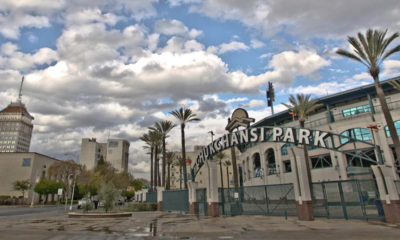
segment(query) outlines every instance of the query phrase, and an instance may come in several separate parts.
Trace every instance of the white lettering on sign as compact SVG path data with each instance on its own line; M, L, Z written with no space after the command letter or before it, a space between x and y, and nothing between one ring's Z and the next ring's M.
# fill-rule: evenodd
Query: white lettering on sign
M311 134L313 138L313 145L324 148L327 148L326 144L324 140L329 136L328 132L298 128L264 127L259 128L246 129L236 132L232 132L217 139L202 149L198 156L194 167L192 168L198 171L207 159L212 159L212 156L228 148L240 145L242 146L246 144L252 143L269 141L274 142L287 142L296 144L303 144L310 145ZM268 131L268 129L272 130L272 137Z
M272 141L277 141L279 136L280 137L281 137L283 133L283 132L282 128L276 127L274 127L273 130L273 134Z

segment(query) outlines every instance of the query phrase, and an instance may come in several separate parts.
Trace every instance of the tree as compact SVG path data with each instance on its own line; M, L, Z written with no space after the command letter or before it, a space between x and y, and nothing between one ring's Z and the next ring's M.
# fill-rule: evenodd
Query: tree
M227 179L227 184L229 190L229 184L230 186L229 181L229 168L232 164L231 161L228 160L224 162L224 166L226 167Z
M150 130L149 132L142 135L143 136L139 139L145 142L147 146L142 147L150 149L150 153L149 151L150 157L150 192L153 188L153 144L150 138Z
M174 165L178 167L179 169L180 175L179 179L180 183L180 189L182 189L182 168L186 166L185 163L185 162L182 157L183 156L177 156L176 158L176 162L175 160Z
M151 144L154 158L153 177L153 186L157 186L161 184L158 184L159 166L159 162L158 155L160 152L160 147L162 139L162 135L157 131L149 131L149 140Z
M183 169L185 190L186 188L187 190L187 176L186 161L185 140L185 127L187 123L194 121L199 121L200 119L196 117L196 113L195 115L190 108L180 108L169 113L171 114L180 121L181 131L181 135L182 153L182 157L184 161Z
M112 209L114 201L116 200L119 194L118 191L111 182L107 182L106 184L103 184L99 190L99 199L104 201L104 206L105 212L109 212Z
M162 167L162 186L165 187L165 179L166 155L166 138L169 136L167 135L176 125L171 122L172 121L164 120L164 121L158 122L156 122L154 127L150 127L150 129L154 131L158 131L161 135L162 139L162 152L163 156Z
M380 66L384 60L393 54L400 51L400 44L391 49L387 50L388 45L399 36L399 33L397 32L386 38L387 30L383 31L368 29L364 36L362 33L358 33L357 38L348 36L348 41L354 49L354 53L341 49L337 50L337 54L344 56L361 63L367 67L369 73L373 79L375 87L388 128L394 145L397 158L400 159L400 141L389 109L386 100L384 93L379 80Z
M130 186L133 186L135 190L136 191L137 191L141 190L143 186L143 182L139 179L134 179L130 182Z
M35 185L34 190L34 191L40 195L46 195L45 202L47 204L48 194L56 194L59 188L63 188L63 183L48 179L42 179L40 182Z
M319 100L315 99L311 100L310 97L312 95L297 94L295 98L292 94L291 96L290 94L289 101L290 104L287 104L283 103L283 105L290 109L294 115L295 114L297 116L300 123L300 128L304 128L307 117L310 113L314 111L318 108L322 106L323 105L316 102ZM309 160L308 152L307 147L304 143L303 145L303 149L306 167L307 171L307 175L310 187L311 195L313 195L312 188L312 181Z
M13 189L16 191L20 191L22 194L23 198L25 198L25 191L26 191L30 188L30 184L31 185L29 180L22 180L18 181L18 180L14 182L13 183Z
M170 188L170 171L171 163L172 165L175 157L175 153L173 152L167 152L166 155L166 159L165 159L167 167L167 178L166 189L169 190Z
M214 158L219 159L220 170L221 182L221 186L222 190L224 188L223 179L222 163L222 159L225 158L225 154L222 152L220 152L214 156L216 157Z

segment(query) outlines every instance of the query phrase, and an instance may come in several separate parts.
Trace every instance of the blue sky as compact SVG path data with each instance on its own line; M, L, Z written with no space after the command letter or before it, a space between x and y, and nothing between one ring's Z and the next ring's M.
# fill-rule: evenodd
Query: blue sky
M35 119L35 124L31 150L56 157L79 159L80 142L82 137L95 137L100 141L106 141L109 133L112 138L126 138L131 142L130 155L130 170L137 176L146 176L149 166L143 144L138 139L150 125L161 119L175 120L167 113L181 106L190 106L203 121L187 126L187 149L208 142L208 131L212 130L219 135L223 134L226 120L237 106L249 110L250 116L259 120L271 114L266 105L265 91L268 81L272 81L276 88L276 112L285 109L280 103L286 102L290 94L305 93L318 97L372 82L362 65L339 57L334 52L339 48L350 49L345 39L369 28L387 29L392 33L400 30L399 12L400 3L396 1L354 0L350 1L338 0L333 4L328 1L292 0L271 1L261 0L138 0L132 1L90 0L3 0L0 5L0 109L16 99L19 84L22 74L26 76L23 101ZM396 54L382 65L381 80L400 75L400 54ZM180 149L179 130L174 129L168 141L169 150ZM391 46L399 44L397 39Z

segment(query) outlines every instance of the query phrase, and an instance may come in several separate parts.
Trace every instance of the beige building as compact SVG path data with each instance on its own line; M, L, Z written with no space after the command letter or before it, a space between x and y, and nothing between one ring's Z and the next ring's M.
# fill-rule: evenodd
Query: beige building
M0 153L11 152L29 152L30 145L32 134L33 126L32 121L34 118L30 115L25 106L20 100L16 102L10 103L7 107L0 111Z
M107 143L107 154L106 161L111 163L111 165L115 168L120 171L128 171L129 151L130 144L127 140L119 139L109 139Z
M95 138L84 138L82 140L80 156L80 163L84 165L89 169L92 169L96 167L100 159L103 158L103 160L109 162L115 168L119 171L128 171L129 149L130 144L127 140L119 139L110 139L105 143L101 143L97 142Z
M105 143L101 143L97 142L95 138L83 138L82 141L81 146L80 159L80 163L86 166L87 169L91 169L95 168L102 157L104 161L105 159L106 161L107 149L107 144Z
M400 172L398 160L396 164L392 140L389 133L375 89L374 84L365 86L322 97L317 100L323 105L309 116L305 123L305 128L330 132L340 135L333 145L338 146L342 144L340 151L308 146L309 157L313 182L333 181L344 180L374 178L370 165L376 165L379 159L373 146L357 142L348 144L348 137L378 145L382 151L382 156L385 164L391 167L397 176ZM264 142L251 145L242 152L238 158L238 170L244 186L265 185L288 183L295 182L295 167L290 159L289 148L294 144L281 142ZM385 92L388 105L398 133L400 136L400 93L392 88L389 84L389 80L380 82ZM267 126L290 127L299 127L299 121L293 118L287 110L267 117L252 125L253 128ZM326 139L327 146L332 146L332 139Z
M21 192L12 190L14 181L29 180L33 187L42 177L46 176L48 168L55 162L59 160L37 153L31 152L26 153L0 153L0 195L11 196L15 196L17 197L22 195ZM31 202L33 190L29 190L25 193L25 197ZM34 193L35 202L38 200L38 194Z

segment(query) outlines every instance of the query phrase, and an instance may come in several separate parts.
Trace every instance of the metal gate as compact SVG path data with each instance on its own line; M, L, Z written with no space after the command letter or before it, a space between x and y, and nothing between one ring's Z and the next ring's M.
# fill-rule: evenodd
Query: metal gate
M374 178L369 180L358 180L336 181L329 182L313 183L313 208L315 217L339 218L350 219L384 219L384 214L377 187Z
M196 210L197 211L196 214L207 216L207 200L206 189L197 189L196 192L196 205L197 203Z
M235 189L219 189L220 205L220 214L225 215L257 215L280 216L296 216L297 214L296 203L294 193L293 184L281 184L277 185L250 186L239 188L236 195L235 193Z
M188 190L170 190L166 191L163 191L163 203L162 209L165 211L174 211L185 212L189 212L189 203Z
M157 203L157 192L153 191L155 192L147 192L146 195L146 202L151 203Z

